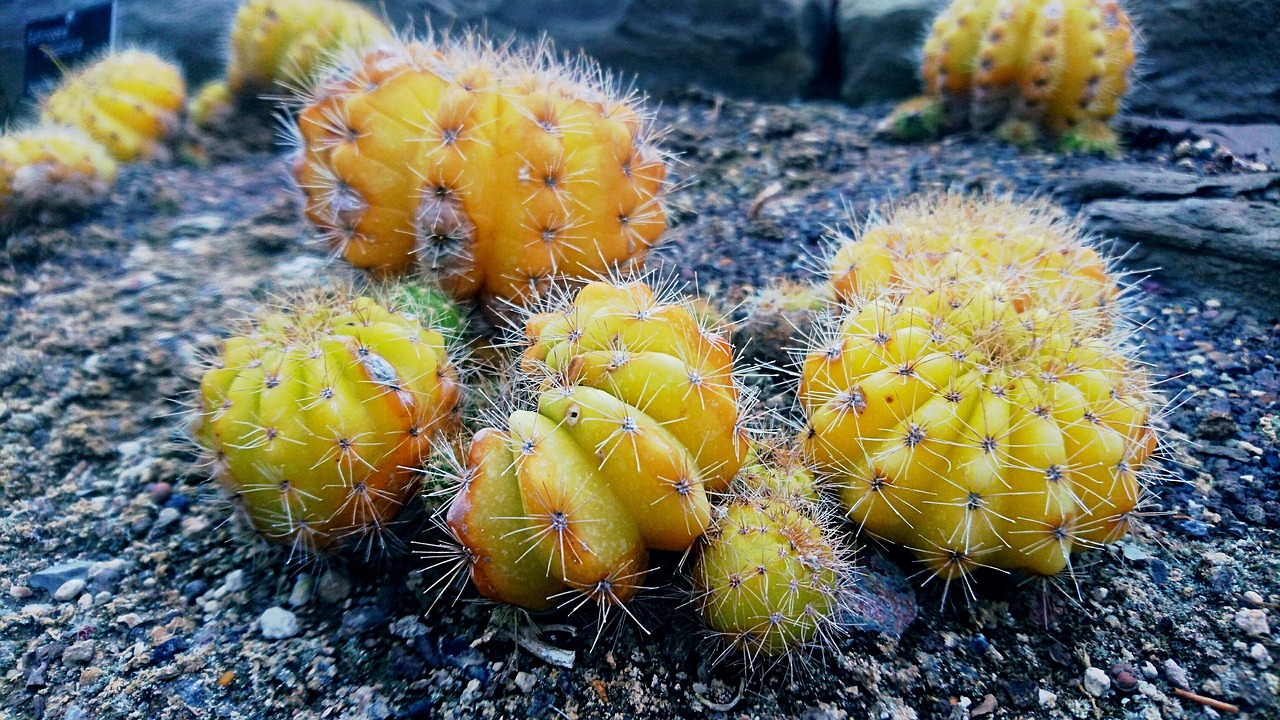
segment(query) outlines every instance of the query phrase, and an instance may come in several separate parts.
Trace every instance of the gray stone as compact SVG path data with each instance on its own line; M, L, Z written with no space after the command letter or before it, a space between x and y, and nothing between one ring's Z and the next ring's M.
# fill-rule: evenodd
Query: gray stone
M39 589L50 595L54 593L67 582L74 579L86 579L90 568L93 563L86 561L74 561L53 566L37 572L33 574L26 584L30 588Z
M881 632L896 638L900 637L917 616L918 608L914 585L903 573L899 567L876 552L869 552L866 562L857 579L860 600L854 604L849 622L855 627L869 632Z
M861 104L905 98L920 93L919 69L923 40L932 19L946 4L946 0L838 0L835 21L838 38L841 76L840 98L848 103Z
M1083 203L1082 213L1090 230L1119 241L1119 250L1128 250L1127 266L1151 271L1160 281L1196 295L1211 289L1216 298L1252 307L1269 314L1280 315L1280 287L1273 281L1280 269L1280 206L1262 197L1280 191L1280 174L1266 173L1205 179L1182 173L1145 171L1119 166L1099 169L1059 188L1061 193Z
M1107 693L1110 688L1111 681L1107 673L1096 667L1090 667L1085 671L1083 679L1083 686L1086 692L1094 697L1101 697Z
M60 602L67 602L78 598L83 591L86 585L85 580L80 578L74 578L68 580L60 586L54 593L54 599Z
M312 576L305 572L298 575L288 600L288 604L292 607L300 607L306 604L310 600L314 583Z
M399 26L409 17L421 28L423 17L429 14L436 27L486 24L494 37L512 32L534 39L545 31L556 43L558 50L575 52L581 49L605 65L637 78L640 86L656 91L698 85L732 94L765 99L787 99L810 94L821 75L823 61L834 41L832 4L826 0L588 0L392 0L386 3L388 17Z
M342 571L331 568L325 571L318 580L317 593L321 599L330 603L336 603L342 601L349 595L351 587L350 582Z
M204 0L194 3L158 3L151 0L117 0L117 36L119 42L132 43L148 49L157 50L182 64L189 86L193 88L206 80L223 75L228 53L228 35L234 12L243 0Z
M272 607L263 612L259 619L259 627L264 638L272 640L286 639L295 636L299 630L297 618L295 614L281 607Z
M1280 62L1280 5L1272 0L1129 0L1126 5L1143 37L1140 80L1129 95L1128 109L1134 113L1219 122L1274 122L1280 119Z
M68 664L87 664L93 659L95 652L95 647L93 641L85 640L68 645L63 652L62 661Z

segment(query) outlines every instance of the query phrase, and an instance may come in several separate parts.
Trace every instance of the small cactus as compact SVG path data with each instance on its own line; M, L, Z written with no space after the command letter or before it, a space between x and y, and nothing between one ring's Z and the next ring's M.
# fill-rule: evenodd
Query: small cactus
M447 512L447 525L464 547L473 580L480 592L492 599L543 611L560 602L595 601L603 612L632 598L647 572L649 550L686 551L708 527L712 517L711 496L727 487L745 459L746 444L731 348L721 335L698 325L688 308L637 282L590 282L569 302L557 303L526 318L519 384L529 387L528 407L500 417L501 427L481 430L471 445L460 491Z
M759 656L794 656L801 651L825 649L842 629L851 596L852 568L846 557L841 538L828 519L814 488L814 478L795 450L776 448L753 457L726 506L718 510L717 518L703 540L693 572L694 596L703 620L727 652L740 649L749 664Z
M194 438L211 455L212 473L261 536L304 553L321 553L352 542L377 550L386 539L383 532L418 488L421 468L440 432L452 424L461 388L443 336L414 316L347 292L314 292L257 316L244 332L225 341L213 366L204 372L200 385L199 408L192 425Z
M167 143L181 128L181 116L185 99L185 85L181 72L176 66L149 52L133 49L106 55L88 66L67 76L59 86L41 102L44 123L68 125L80 128L104 146L115 159L122 161L165 159L171 154Z
M41 213L73 212L100 203L114 184L117 173L116 163L104 148L80 130L74 128L42 126L36 128L0 135L0 233L5 231Z
M871 535L907 546L942 580L962 579L975 567L988 566L1050 577L1069 567L1072 554L1121 539L1144 495L1144 469L1157 444L1149 421L1155 401L1148 378L1128 349L1117 279L1075 226L1043 204L944 197L909 205L837 250L833 264L834 294L841 298L845 312L827 335L816 339L803 364L800 398L808 418L804 444L820 470L839 491L846 513Z
M1118 139L1106 123L1118 112L1135 59L1134 32L1128 16L1115 0L954 0L936 19L924 48L922 74L926 96L903 105L883 123L882 129L902 139L921 139L951 128L967 126L982 130L996 127L998 135L1018 144L1032 144L1044 133L1068 149L1115 152Z
M280 91L284 85L302 88L310 85L320 68L345 48L361 47L390 40L394 34L378 17L359 5L343 0L249 0L238 9L232 24L226 87L232 97L253 98L261 94Z
M203 85L190 99L187 110L188 119L194 127L205 128L225 126L237 111L237 101L225 80L214 80Z
M293 174L307 197L306 214L338 255L357 266L385 273L401 273L415 264L436 275L446 291L459 298L481 297L491 310L504 303L528 304L558 278L587 278L640 261L666 227L660 199L666 172L663 156L651 145L648 124L638 99L614 92L611 80L585 58L569 65L556 61L548 45L496 47L476 37L386 45L357 55L319 83L305 100L296 126L300 148Z

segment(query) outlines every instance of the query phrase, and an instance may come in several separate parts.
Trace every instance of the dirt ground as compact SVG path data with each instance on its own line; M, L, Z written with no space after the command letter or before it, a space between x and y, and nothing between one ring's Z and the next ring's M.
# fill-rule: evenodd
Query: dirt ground
M1142 531L1118 545L1083 556L1076 582L1045 585L994 574L977 576L973 601L921 581L904 555L862 547L869 601L861 624L812 671L778 668L746 677L734 664L715 666L680 591L674 558L660 558L654 583L674 587L636 602L647 635L631 622L611 625L596 645L589 617L555 615L528 620L481 602L471 593L427 611L417 598L422 561L407 555L372 564L350 557L290 569L242 538L182 440L182 408L198 354L213 347L232 319L293 286L351 275L307 238L280 157L261 153L210 166L129 167L107 207L69 226L28 229L9 238L0 271L0 718L655 718L688 717L919 718L1018 717L1121 718L1280 717L1276 607L1280 601L1280 453L1276 445L1280 325L1246 307L1176 294L1155 278L1141 283L1136 306L1146 353L1174 401L1165 420L1178 458ZM1061 182L1110 160L1017 150L974 137L908 147L881 144L870 133L880 109L860 111L827 104L763 105L692 96L662 108L669 146L682 156L670 241L654 261L716 299L732 303L773 277L802 277L826 227L923 190L945 188L1047 195ZM296 636L275 640L263 636L260 617L272 606L287 607L299 623ZM1127 152L1121 161L1158 170L1175 167L1170 147ZM538 627L546 644L576 654L572 669L553 666L529 651Z

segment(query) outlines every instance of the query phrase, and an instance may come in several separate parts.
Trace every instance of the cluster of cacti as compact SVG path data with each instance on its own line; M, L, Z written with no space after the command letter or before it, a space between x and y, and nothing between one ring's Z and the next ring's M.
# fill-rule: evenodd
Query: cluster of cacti
M926 95L903 105L883 123L885 131L905 139L921 138L964 126L982 130L996 127L998 134L1021 145L1036 141L1044 133L1068 149L1115 151L1118 140L1107 122L1118 112L1135 58L1133 29L1126 13L1115 0L954 0L935 20L925 46L921 72Z
M494 46L476 36L463 39L387 45L359 54L309 92L297 122L299 149L293 174L307 197L306 214L336 253L354 265L384 274L402 272L415 265L436 274L444 288L456 297L522 304L535 298L558 278L592 278L609 269L639 262L666 228L661 199L666 170L663 157L649 142L648 124L636 99L615 93L609 78L585 59L569 65L557 62L547 46Z
M320 69L344 52L392 39L393 33L378 17L359 5L343 0L249 0L238 9L230 31L229 56L225 78L209 82L196 93L188 110L194 126L205 129L224 127L239 115L265 115L271 104L261 102L264 95L281 94L289 88L302 89L310 87Z
M180 70L174 65L151 53L139 50L127 50L106 55L84 68L68 75L58 87L41 102L41 112L43 123L78 127L104 146L118 161L161 159L169 156L168 143L180 128L185 96L185 84Z
M1122 538L1145 491L1140 476L1157 440L1148 422L1153 402L1149 380L1126 346L1116 278L1075 227L1045 205L945 197L906 206L837 251L831 267L833 294L841 298L844 313L804 359L800 396L809 423L802 437L818 468L837 487L848 516L871 535L907 546L937 575L948 581L982 565L1047 576L1069 567L1071 554Z
M832 637L843 630L849 603L852 571L840 538L820 505L813 475L797 451L781 445L753 455L744 468L736 487L705 537L692 573L695 597L702 619L727 650L741 650L749 662L761 655L776 656L829 647Z
M343 291L315 292L257 316L242 334L227 339L212 367L203 374L192 434L211 456L212 473L261 536L312 554L350 543L363 543L371 547L386 540L384 530L419 487L421 468L440 432L454 423L461 387L443 335L420 321L418 315Z
M101 202L116 180L117 165L105 149L77 128L44 126L0 135L0 231L4 231L40 213L78 210Z
M448 510L447 524L466 550L471 576L480 592L495 600L537 610L594 600L604 609L630 600L645 578L650 550L687 551L713 522L712 496L728 487L746 456L747 446L731 347L715 330L700 326L686 306L638 281L589 283L570 301L554 303L525 319L520 383L528 386L528 409L518 409L500 418L501 426L478 432L470 449L460 491Z

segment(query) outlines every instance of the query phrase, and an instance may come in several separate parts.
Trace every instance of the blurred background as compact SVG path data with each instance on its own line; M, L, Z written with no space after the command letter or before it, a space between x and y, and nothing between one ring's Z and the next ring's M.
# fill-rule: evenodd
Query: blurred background
M916 60L927 23L944 2L937 0L365 0L400 28L487 26L491 34L533 37L546 32L563 51L584 50L607 66L637 78L637 85L660 97L695 87L735 97L774 100L827 97L856 105L898 99L917 92ZM1130 96L1129 113L1206 122L1280 123L1280 4L1274 0L1129 0L1126 4L1143 34L1140 84ZM0 114L11 113L58 72L45 47L68 64L112 41L139 45L171 55L182 63L192 86L222 72L226 31L239 0L2 0L0 8Z

